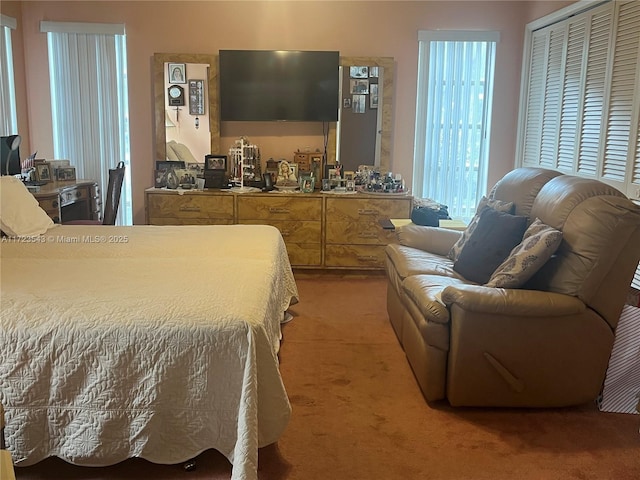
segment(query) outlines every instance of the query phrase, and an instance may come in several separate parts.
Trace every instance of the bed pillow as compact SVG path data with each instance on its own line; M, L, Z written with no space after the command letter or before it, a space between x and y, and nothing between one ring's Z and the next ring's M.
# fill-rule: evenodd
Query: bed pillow
M172 147L174 151L178 158L177 159L186 163L197 163L197 161L193 155L188 147L184 144L176 142Z
M502 264L495 270L486 286L505 288L518 288L525 284L553 255L562 241L562 232L545 224L537 218L526 231L520 244L516 246Z
M39 205L37 200L28 190L22 181L12 176L2 176L0 179L0 228L7 236L12 237L39 235L43 234L50 228L54 226L54 222Z
M480 215L486 208L491 208L499 212L514 213L514 203L497 200L490 200L485 196L483 196L479 203L474 216L467 227L448 253L448 257L455 262L458 258L462 249L475 229L477 225Z
M463 247L457 260L452 268L468 280L481 284L487 283L495 270L507 257L515 246L521 242L527 226L527 217L513 215L486 207L481 213L476 227Z

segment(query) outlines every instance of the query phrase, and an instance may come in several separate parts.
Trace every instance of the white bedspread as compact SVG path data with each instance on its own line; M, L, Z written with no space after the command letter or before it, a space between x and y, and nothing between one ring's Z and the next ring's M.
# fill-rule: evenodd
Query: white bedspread
M8 445L17 466L30 465L53 455L75 464L99 466L114 464L132 456L170 465L184 461L214 447L233 463L233 479L257 479L258 448L276 442L288 423L291 408L279 373L277 353L280 340L280 321L290 302L296 302L298 294L284 244L277 229L267 226L165 226L111 227L59 226L28 243L4 238L1 244L0 400L6 409Z

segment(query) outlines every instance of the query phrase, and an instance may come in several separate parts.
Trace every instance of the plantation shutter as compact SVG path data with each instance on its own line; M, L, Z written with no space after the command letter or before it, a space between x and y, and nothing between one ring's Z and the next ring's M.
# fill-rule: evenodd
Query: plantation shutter
M604 104L605 80L607 69L607 60L609 49L609 32L611 25L611 9L607 7L606 11L597 12L592 15L590 23L590 31L588 35L586 75L584 83L584 103L582 113L582 124L579 145L579 156L577 164L577 173L584 176L597 177L598 161Z
M632 132L634 96L638 95L635 91L640 83L640 78L637 78L640 37L640 2L636 1L621 5L618 15L617 30L615 34L615 49L613 53L613 61L604 156L602 172L602 177L623 186L625 180L627 161L634 158L628 154L633 151L635 137Z
M538 166L540 151L539 147L542 128L542 118L545 81L545 61L547 54L546 46L547 40L547 32L539 31L533 33L532 47L529 71L530 71L526 110L526 116L523 166Z
M566 173L573 173L573 167L578 157L575 147L577 140L581 119L579 115L582 103L582 97L580 93L581 80L584 76L583 71L587 65L582 61L585 48L586 18L580 18L569 22L568 31L565 69L563 83L562 109L559 130L559 139L557 168Z
M561 19L556 19L530 33L526 55L516 165L545 167L601 180L614 186L633 198L640 199L640 56L640 2L632 0L608 2Z

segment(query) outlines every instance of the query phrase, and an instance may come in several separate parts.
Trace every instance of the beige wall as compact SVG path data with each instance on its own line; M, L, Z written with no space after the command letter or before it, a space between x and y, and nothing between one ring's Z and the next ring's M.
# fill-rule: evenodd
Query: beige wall
M501 41L497 48L495 93L488 182L490 186L513 166L514 162L524 25L530 21L572 3L568 1L467 1L350 1L265 1L133 2L122 1L26 2L1 2L1 11L18 19L18 31L14 38L20 133L25 137L25 151L39 150L39 156L51 159L53 154L46 42L46 35L39 32L39 21L44 20L125 23L127 35L134 221L141 224L144 220L144 189L152 185L154 155L152 69L152 57L155 52L174 53L216 53L221 49L270 49L337 50L344 56L383 56L396 58L396 72L392 151L392 170L410 180L412 173L417 65L417 31L423 29L464 29L497 30L501 32ZM245 135L260 147L263 158L290 158L296 148L322 147L321 125L270 124L226 125L222 124L222 154L239 135Z

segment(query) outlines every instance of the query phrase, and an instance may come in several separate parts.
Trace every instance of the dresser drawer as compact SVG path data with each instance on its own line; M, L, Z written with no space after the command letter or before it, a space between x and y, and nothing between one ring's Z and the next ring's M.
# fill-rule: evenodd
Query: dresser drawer
M307 266L316 267L321 266L321 244L308 244L286 243L286 246L290 262L292 266L303 267Z
M149 217L149 225L224 225L229 225L234 223L232 219L199 218L168 217Z
M206 195L188 194L182 195L164 194L150 194L148 197L148 215L150 223L157 224L151 219L165 218L175 220L182 220L182 223L165 223L168 224L194 224L193 220L197 219L210 220L216 220L216 223L225 223L218 220L228 220L228 223L233 223L234 215L234 199L232 195ZM205 224L208 222L195 222L195 224Z
M59 196L56 194L45 196L39 196L37 199L39 205L55 223L60 223L60 205Z
M372 246L366 245L325 245L325 267L338 267L359 268L366 269L371 268L379 269L384 268L385 256L385 245L380 245Z
M377 221L373 222L359 222L327 222L326 227L326 244L360 244L385 245L396 241L397 237L395 231L383 229Z
M349 198L328 198L326 202L326 215L327 223L335 221L360 221L368 219L371 221L376 221L380 218L409 218L410 214L411 202L411 198L393 199L386 199L364 198L359 199Z
M89 187L83 187L67 190L62 190L60 194L61 208L66 206L85 199L89 199L91 197L89 194Z
M321 221L322 198L304 198L301 194L294 196L279 196L279 194L273 194L270 196L265 196L247 197L239 196L238 201L238 222L243 224L247 220L277 219L286 220L308 220Z
M264 220L244 220L242 224L262 224L274 226L280 231L283 238L287 244L291 243L310 244L321 244L321 223L318 221Z

